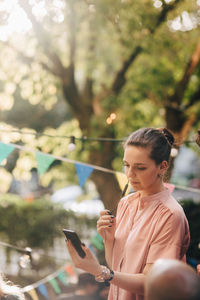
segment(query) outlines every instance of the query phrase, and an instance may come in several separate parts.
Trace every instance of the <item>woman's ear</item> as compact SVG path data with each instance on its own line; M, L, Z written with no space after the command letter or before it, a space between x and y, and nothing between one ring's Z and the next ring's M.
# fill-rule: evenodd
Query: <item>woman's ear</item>
M168 162L166 161L162 161L160 165L160 170L162 173L162 174L167 170L168 166Z

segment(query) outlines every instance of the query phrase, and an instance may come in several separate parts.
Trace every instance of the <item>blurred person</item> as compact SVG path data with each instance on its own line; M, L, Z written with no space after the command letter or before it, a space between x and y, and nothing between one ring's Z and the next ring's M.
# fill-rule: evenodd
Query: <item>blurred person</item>
M110 285L109 284L105 284L103 281L102 283L98 283L100 284L99 287L98 291L97 292L97 296L96 300L106 300L108 299L109 289Z
M77 288L73 293L67 294L63 294L57 297L57 300L96 300L97 298L97 294L99 287L99 283L95 280L94 276L88 273L80 273L78 277L78 284Z
M24 294L19 286L15 285L10 281L6 280L5 276L2 274L0 274L0 300L25 300Z
M200 300L200 278L192 267L182 262L177 260L167 259L158 259L154 264L150 270L147 276L145 284L145 300Z
M198 264L196 270L197 268L197 272L199 276L200 274L200 264Z
M118 205L116 218L109 210L103 210L97 223L97 230L104 242L107 266L101 266L96 258L87 246L83 245L82 247L86 254L84 258L79 257L70 241L67 241L67 247L75 267L80 268L96 276L96 280L110 282L109 300L144 300L144 289L145 277L152 265L157 259L162 258L178 259L185 261L186 259L185 255L189 245L190 239L189 228L187 220L181 205L177 202L171 194L171 190L164 184L163 177L168 167L168 162L170 157L171 149L174 143L174 136L165 128L141 128L130 135L124 145L124 160L125 171L128 180L135 192L128 195L120 200Z

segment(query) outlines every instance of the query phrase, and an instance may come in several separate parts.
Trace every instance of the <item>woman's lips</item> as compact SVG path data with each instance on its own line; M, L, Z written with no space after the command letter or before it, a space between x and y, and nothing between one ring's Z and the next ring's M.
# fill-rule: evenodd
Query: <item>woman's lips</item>
M137 182L131 181L130 183L134 185L135 184L139 184L139 182Z

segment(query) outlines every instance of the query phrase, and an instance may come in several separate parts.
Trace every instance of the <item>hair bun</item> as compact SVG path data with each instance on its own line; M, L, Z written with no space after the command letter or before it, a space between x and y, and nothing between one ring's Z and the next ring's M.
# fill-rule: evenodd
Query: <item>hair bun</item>
M173 136L169 130L165 128L164 129L163 127L162 132L168 141L171 146L173 146L175 140Z
M173 146L175 140L173 135L172 134L168 129L164 128L158 128L159 131L164 135L171 147Z

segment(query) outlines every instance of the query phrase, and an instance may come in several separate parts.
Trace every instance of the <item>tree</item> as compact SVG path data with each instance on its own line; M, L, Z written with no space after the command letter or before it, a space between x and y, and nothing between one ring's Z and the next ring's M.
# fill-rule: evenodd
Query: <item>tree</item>
M174 133L180 144L188 137L192 127L198 126L199 106L199 61L200 55L198 19L198 2L189 0L159 1L142 0L136 3L128 0L90 1L77 0L37 1L30 2L18 0L19 4L27 16L33 28L25 38L27 49L20 48L10 40L3 44L7 47L12 48L24 64L35 74L35 69L52 80L56 77L56 86L62 90L64 98L78 122L83 136L118 138L120 135L125 136L140 126L165 125ZM109 173L101 174L96 171L91 174L102 200L107 208L114 209L122 193L114 175ZM115 163L117 151L116 143L106 141L102 144L96 143L91 145L88 159L89 163L112 169ZM34 75L26 73L20 77L30 77ZM114 120L110 117L113 112L118 117ZM44 87L49 84L43 80ZM20 90L25 89L21 83ZM36 13L39 6L40 14ZM35 90L34 97L38 94Z

